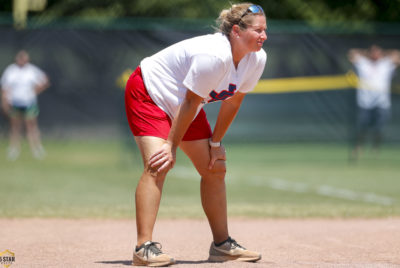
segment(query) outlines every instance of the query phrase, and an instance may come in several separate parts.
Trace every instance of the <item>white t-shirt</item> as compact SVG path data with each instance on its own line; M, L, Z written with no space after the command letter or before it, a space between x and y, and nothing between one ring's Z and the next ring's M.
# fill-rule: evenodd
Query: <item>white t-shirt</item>
M390 93L392 76L396 67L394 63L388 56L375 61L373 61L366 57L362 56L358 56L355 60L354 64L359 77L359 81L357 93L357 100L358 106L367 109L375 108L375 107L387 109L391 107L391 102Z
M246 93L254 89L263 72L266 61L266 52L262 49L257 52L249 53L242 59L236 69L233 62L230 43L227 37L220 33L216 33L197 37L185 40L177 43L155 54L142 60L141 66L144 82L150 96L155 103L172 118L176 115L177 111L185 96L188 88L196 94L204 98L203 104L199 106L198 112L205 103L227 99L237 92Z
M0 80L2 89L7 91L8 95L8 102L14 106L27 107L35 103L36 103L37 99L35 91L35 87L45 82L46 80L46 75L39 68L32 64L28 63L21 67L15 63L8 66L5 70Z

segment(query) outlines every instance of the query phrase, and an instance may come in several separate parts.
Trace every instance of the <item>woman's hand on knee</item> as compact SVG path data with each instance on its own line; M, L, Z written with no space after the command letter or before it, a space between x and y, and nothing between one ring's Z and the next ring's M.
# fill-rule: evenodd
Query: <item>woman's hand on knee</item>
M226 160L226 151L223 145L219 146L221 147L210 147L210 162L208 168L211 169L212 169L214 165L217 160Z
M170 143L166 143L162 145L161 149L154 153L149 159L148 164L151 168L155 168L158 167L157 172L162 172L167 170L173 168L174 165L176 161L176 149L173 149Z

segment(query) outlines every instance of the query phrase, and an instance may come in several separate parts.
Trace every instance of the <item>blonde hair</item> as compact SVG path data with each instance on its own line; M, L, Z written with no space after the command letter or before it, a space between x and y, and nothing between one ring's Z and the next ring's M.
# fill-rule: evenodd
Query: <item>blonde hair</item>
M224 35L229 36L234 25L238 25L242 29L246 29L249 24L250 26L253 21L253 17L256 15L260 15L260 13L249 13L244 16L247 11L249 7L253 5L252 3L241 3L239 4L233 4L231 8L222 10L216 22L217 24L217 31L223 33Z

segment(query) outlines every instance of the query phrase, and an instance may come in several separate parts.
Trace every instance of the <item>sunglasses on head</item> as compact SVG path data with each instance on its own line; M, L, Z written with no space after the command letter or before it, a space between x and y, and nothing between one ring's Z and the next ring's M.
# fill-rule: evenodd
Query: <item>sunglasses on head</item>
M245 16L250 13L254 14L261 13L259 14L264 14L264 11L260 5L258 5L252 4L254 5L251 5L241 17L241 19Z

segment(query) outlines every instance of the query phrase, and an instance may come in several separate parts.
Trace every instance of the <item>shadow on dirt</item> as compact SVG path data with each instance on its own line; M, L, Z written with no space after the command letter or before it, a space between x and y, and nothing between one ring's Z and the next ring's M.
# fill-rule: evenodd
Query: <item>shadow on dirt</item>
M110 264L114 265L117 264L121 265L132 266L132 261L130 260L117 260L113 261L99 261L94 263L106 264ZM193 261L181 260L176 260L176 263L174 264L199 264L208 263L208 261L206 260Z

